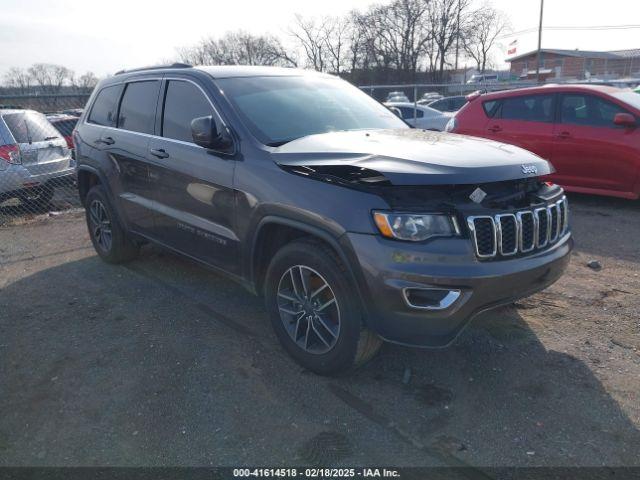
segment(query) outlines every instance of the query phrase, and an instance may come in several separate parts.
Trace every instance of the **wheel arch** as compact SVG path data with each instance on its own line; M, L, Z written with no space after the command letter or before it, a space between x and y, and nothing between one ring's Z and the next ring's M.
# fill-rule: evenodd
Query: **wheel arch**
M109 185L104 177L96 168L85 165L78 166L77 177L77 181L78 191L81 203L84 207L87 194L92 187L98 184L105 186ZM111 194L108 191L107 194Z
M272 255L281 247L298 238L311 237L323 242L336 253L345 266L352 282L358 294L364 313L367 309L362 288L364 281L358 266L356 258L349 241L344 234L337 236L329 231L320 227L288 218L274 215L270 215L261 219L256 229L251 248L249 274L250 282L256 294L261 294L264 286L264 278Z

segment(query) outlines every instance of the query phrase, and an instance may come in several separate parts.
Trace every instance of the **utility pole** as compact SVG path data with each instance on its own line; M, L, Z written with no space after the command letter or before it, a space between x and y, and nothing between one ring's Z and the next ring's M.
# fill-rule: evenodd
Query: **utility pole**
M457 24L456 29L457 30L456 37L455 58L455 71L459 70L458 69L459 48L460 32L460 16L461 4L461 0L458 0L457 20Z
M538 41L537 59L536 68L536 83L540 83L540 66L542 54L541 53L541 44L542 32L543 12L544 0L540 0L540 16L539 20Z

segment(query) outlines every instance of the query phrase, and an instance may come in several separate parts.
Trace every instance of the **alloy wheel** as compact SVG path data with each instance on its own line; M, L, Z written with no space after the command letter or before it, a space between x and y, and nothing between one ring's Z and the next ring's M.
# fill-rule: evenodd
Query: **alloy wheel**
M92 200L89 210L90 225L94 238L101 249L105 252L109 252L111 249L113 237L112 236L111 221L104 205L100 200Z
M296 265L289 268L282 276L279 282L277 296L277 302L279 313L285 329L293 341L306 352L314 354L325 354L334 347L340 334L340 310L335 294L326 279L314 269L303 265Z

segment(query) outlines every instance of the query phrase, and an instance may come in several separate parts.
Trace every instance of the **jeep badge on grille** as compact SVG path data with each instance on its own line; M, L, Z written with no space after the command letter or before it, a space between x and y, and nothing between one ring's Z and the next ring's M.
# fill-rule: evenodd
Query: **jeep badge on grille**
M531 164L523 164L522 163L521 168L523 174L532 174L534 175L538 173L537 167L535 165Z

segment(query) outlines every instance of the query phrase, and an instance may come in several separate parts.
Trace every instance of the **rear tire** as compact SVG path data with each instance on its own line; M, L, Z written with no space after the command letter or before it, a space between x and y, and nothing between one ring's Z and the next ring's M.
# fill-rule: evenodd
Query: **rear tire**
M267 271L264 290L266 307L273 327L278 338L285 350L303 367L316 373L326 375L341 373L363 364L374 356L382 344L381 339L363 325L361 308L358 294L346 268L334 251L321 242L311 239L301 239L285 245L274 256Z
M139 251L138 245L133 241L128 233L123 227L117 213L110 203L105 191L102 186L96 185L89 190L85 201L86 219L90 237L95 250L104 261L115 264L129 261L135 258Z

